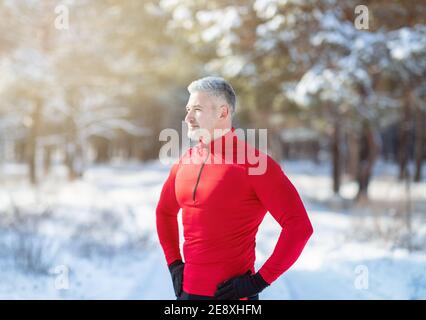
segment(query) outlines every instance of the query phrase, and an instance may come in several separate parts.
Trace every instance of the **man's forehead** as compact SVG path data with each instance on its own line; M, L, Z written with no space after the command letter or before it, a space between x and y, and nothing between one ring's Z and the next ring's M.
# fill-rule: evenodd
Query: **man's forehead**
M195 92L191 93L189 98L188 102L192 104L196 104L201 102L208 101L212 100L212 97L208 93L199 91L200 92Z
M207 107L211 106L215 104L217 99L215 96L213 96L207 92L199 91L190 94L190 96L188 100L187 107L198 106Z

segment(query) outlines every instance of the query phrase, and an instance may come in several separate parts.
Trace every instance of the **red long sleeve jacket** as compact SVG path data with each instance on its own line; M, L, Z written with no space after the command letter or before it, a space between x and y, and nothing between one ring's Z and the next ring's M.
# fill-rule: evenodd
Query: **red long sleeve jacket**
M163 187L156 211L156 219L158 236L168 264L180 259L185 261L183 280L183 291L192 294L213 296L218 284L232 277L244 274L250 269L254 274L256 233L267 211L271 214L281 226L282 230L272 254L258 271L266 282L270 284L294 264L314 230L313 229L303 204L295 188L274 160L238 138L233 129L227 133L206 145L200 144L189 149L172 167L169 175ZM183 260L179 248L179 235L177 215L181 208L184 238L183 249ZM260 167L262 160L265 167L263 174L250 174Z

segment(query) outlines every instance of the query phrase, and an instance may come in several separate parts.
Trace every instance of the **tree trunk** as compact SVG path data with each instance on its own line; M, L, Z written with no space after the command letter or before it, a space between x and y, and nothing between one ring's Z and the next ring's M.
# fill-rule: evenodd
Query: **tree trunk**
M77 109L79 102L79 96L77 87L70 87L67 92L66 99L71 111L70 115L67 118L66 123L65 164L68 170L68 176L69 180L73 180L77 178L82 176L83 172L84 162L83 156L83 152L85 152L83 144L84 142L79 135L79 129L76 123L75 114L78 113Z
M399 149L398 153L399 167L399 179L402 180L406 177L407 173L407 167L409 159L409 137L411 126L411 117L410 95L408 92L404 102L402 119L399 130Z
M44 150L43 167L44 175L48 175L51 167L51 160L53 147L51 146L46 146L44 149Z
M38 183L37 174L37 165L36 161L37 157L37 141L40 131L41 126L42 100L36 97L35 102L31 116L31 126L29 132L29 136L27 140L26 153L27 161L29 169L29 177L30 183L34 185Z
M374 163L379 153L379 144L377 136L371 124L367 122L363 124L360 142L358 172L357 179L359 187L358 193L356 197L356 201L364 201L368 199L368 186L372 175Z
M77 175L74 169L74 164L75 146L72 142L68 141L65 146L65 164L68 170L68 178L70 181L74 180L77 176Z
M360 151L359 140L354 132L349 132L348 135L348 172L352 179L357 179L358 172L359 162Z
M73 117L69 116L67 120L67 135L65 146L65 164L68 170L68 178L70 181L74 180L78 177L78 173L75 167L76 158L77 152L77 145L76 128Z
M333 191L335 194L339 194L340 187L341 181L341 159L340 148L341 138L340 140L341 134L341 128L340 119L336 116L332 138L332 152L333 174Z
M99 137L101 138L96 138L93 143L95 147L96 152L95 161L97 163L104 163L108 162L110 157L109 150L109 145L110 141L105 138Z
M424 155L425 149L424 151L425 137L425 131L426 119L425 113L421 110L419 106L417 106L416 111L415 136L415 172L414 181L419 182L421 181L422 173L422 167Z

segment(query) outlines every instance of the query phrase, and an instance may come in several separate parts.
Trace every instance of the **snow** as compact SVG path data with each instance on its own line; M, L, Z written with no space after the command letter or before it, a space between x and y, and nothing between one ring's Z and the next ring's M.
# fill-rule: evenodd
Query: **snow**
M223 54L221 55L226 55L226 52L230 52L230 49L226 49L230 45L239 39L233 34L232 30L239 27L241 24L240 14L237 8L231 7L227 7L223 9L211 10L207 11L201 10L196 13L196 18L202 29L201 38L204 42L208 43L212 41L221 39L218 44L220 48L217 50Z
M256 0L253 5L253 8L256 12L259 18L268 19L273 17L276 15L277 11L278 2L275 0Z
M389 46L392 56L397 60L405 60L416 54L423 54L425 50L426 46L426 41L424 37L424 33L426 32L426 28L419 29L418 31L406 27L394 32L396 38L389 42Z
M424 298L425 293L424 264L424 256L413 255L409 257L399 254L351 243L341 238L339 243L334 235L333 237L314 238L309 245L295 267L278 280L282 285L265 292L262 298L267 299L403 299ZM339 228L329 228L329 224L336 224L336 213L312 212L314 228L317 233L326 233L338 232ZM364 289L357 288L355 284L357 273L357 268L365 268L368 272L368 287ZM274 295L280 291L280 296Z
M191 13L189 9L185 6L183 5L179 5L181 6L177 6L173 12L173 17L174 19L179 21L183 21L187 20L191 18Z
M388 33L382 30L371 32L356 30L353 24L343 20L339 16L338 12L330 11L323 12L318 11L313 13L318 25L318 31L311 34L309 40L313 50L318 50L318 55L310 67L301 78L294 91L285 93L300 106L308 106L314 102L323 102L324 104L345 105L353 109L363 117L373 119L379 109L392 108L394 104L385 104L381 98L379 90L373 86L373 75L372 70L378 70L382 73L392 74L399 79L414 81L416 87L419 83L416 79L424 76L426 65L424 56L426 43L425 36L426 28L421 25L410 28L405 27ZM259 29L259 36L266 38L271 36L264 27ZM360 84L366 93L364 99L356 89ZM296 55L292 55L292 60L297 61Z
M296 86L294 92L290 91L286 93L292 99L302 107L308 107L318 100L322 102L331 102L335 105L341 105L343 108L345 103L355 106L359 104L359 97L351 86L351 84L358 80L357 77L361 77L361 81L366 80L363 79L364 73L355 70L335 69L324 68L323 66L316 65L307 72L304 75Z
M16 49L12 56L13 61L10 63L10 67L15 75L16 78L24 78L28 81L40 82L45 81L49 83L53 83L53 74L54 74L53 70L52 59L49 59L48 57L38 50L33 49L29 48L23 49Z
M65 181L66 171L58 165L39 187L31 188L23 178L27 170L21 164L0 165L0 213L0 244L3 250L0 259L0 299L174 299L171 280L155 231L155 207L164 181L170 169L157 161L144 164L124 163L89 167L82 179L70 183ZM283 162L282 167L301 194L314 227L314 233L298 261L275 282L261 293L261 299L426 299L426 255L424 251L409 252L404 249L393 247L377 239L361 240L355 236L357 223L361 218L345 207L332 208L330 166L306 161ZM22 249L27 254L37 255L37 247L47 248L40 258L50 267L47 273L37 273L17 265L16 246L9 239L19 239L19 229L10 224L13 219L12 204L18 205L27 216L26 223L34 233L32 242ZM404 199L404 185L394 179L397 167L380 161L375 170L375 178L371 183L370 196L375 202L391 197L398 201ZM279 224L268 214L258 230L256 251L256 268L260 267L272 252L280 231ZM426 200L426 181L412 186L412 199L421 202ZM356 192L353 183L343 180L342 198L351 198ZM67 275L68 287L61 286L61 277ZM362 218L374 220L373 212L368 212ZM426 234L423 220L416 224ZM40 221L32 226L29 221ZM45 211L50 208L50 217Z

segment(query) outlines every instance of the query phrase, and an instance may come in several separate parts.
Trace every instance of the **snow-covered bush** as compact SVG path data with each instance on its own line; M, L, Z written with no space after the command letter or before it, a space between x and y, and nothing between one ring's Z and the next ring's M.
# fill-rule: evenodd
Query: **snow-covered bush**
M51 213L49 209L44 209L40 212L20 208L16 206L12 206L9 212L3 213L0 227L2 230L1 237L3 260L7 260L16 267L27 273L44 274L48 274L50 269L54 264L59 249L58 243L40 232L41 226L49 217Z

